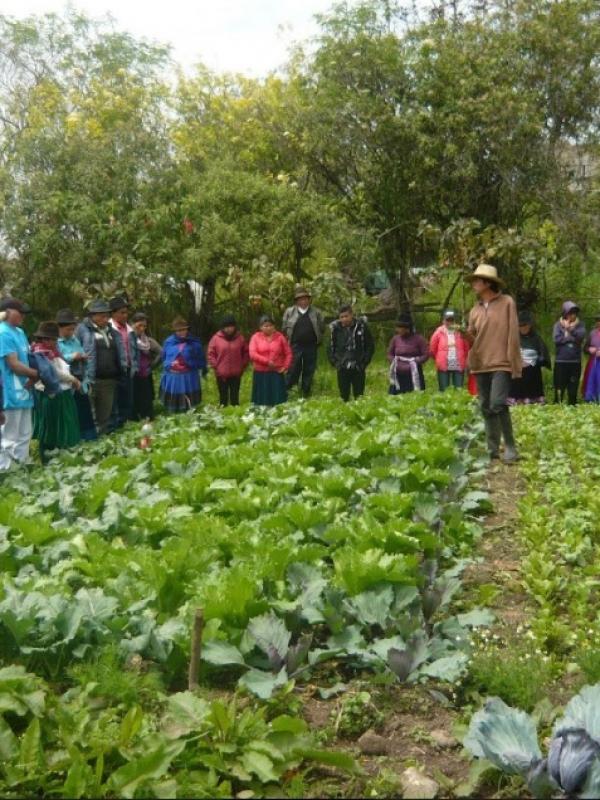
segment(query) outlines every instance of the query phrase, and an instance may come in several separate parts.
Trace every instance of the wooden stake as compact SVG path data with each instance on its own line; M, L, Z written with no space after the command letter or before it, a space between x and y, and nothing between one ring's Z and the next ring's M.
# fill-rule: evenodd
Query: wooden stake
M199 687L198 680L201 653L202 637L204 625L204 609L196 609L192 631L191 648L190 660L188 676L188 687L191 692Z

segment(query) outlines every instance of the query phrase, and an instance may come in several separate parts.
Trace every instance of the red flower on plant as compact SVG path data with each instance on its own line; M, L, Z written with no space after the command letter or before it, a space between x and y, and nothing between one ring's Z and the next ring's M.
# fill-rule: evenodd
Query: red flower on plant
M195 228L195 227L192 221L186 216L183 220L183 225L184 231L186 235L190 235L194 232Z

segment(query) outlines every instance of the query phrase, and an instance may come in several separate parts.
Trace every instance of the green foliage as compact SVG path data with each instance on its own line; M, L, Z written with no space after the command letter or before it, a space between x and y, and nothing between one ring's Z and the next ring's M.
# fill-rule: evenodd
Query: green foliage
M498 696L507 703L531 712L536 704L546 696L555 674L555 665L543 655L531 652L530 648L520 645L510 645L508 649L499 650L489 649L475 653L470 661L466 684L467 688L482 695ZM501 651L503 658L498 658Z
M345 695L342 701L333 721L334 729L338 737L348 739L358 739L362 733L371 728L376 728L382 723L384 716L374 703L371 694L367 691L361 691L354 694Z

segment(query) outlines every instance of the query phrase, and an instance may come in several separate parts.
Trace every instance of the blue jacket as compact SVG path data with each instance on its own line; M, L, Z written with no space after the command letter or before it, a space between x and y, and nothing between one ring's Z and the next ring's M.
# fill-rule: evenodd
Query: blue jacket
M206 359L201 341L197 338L192 336L188 336L183 340L179 337L174 333L164 341L162 354L163 366L163 370L168 372L177 356L182 355L183 359L190 370L201 370L205 372L207 368ZM180 348L182 341L186 342L182 350Z
M76 337L81 341L85 352L89 357L86 362L84 380L90 383L94 382L96 378L96 355L95 328L89 316L79 324L75 332ZM122 374L125 374L127 370L127 364L126 355L121 338L109 324L107 328L107 333L116 343L117 351Z
M61 389L59 379L53 366L46 356L41 353L33 352L29 352L29 366L37 370L40 382L44 385L46 394L51 397L60 393Z

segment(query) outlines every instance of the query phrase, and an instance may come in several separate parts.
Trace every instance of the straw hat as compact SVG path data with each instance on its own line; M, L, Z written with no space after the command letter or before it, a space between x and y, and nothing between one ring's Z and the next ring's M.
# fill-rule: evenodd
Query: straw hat
M467 281L472 282L477 279L482 279L492 281L499 285L500 287L504 287L505 285L504 281L499 276L496 267L485 263L478 265L474 272L465 277Z

